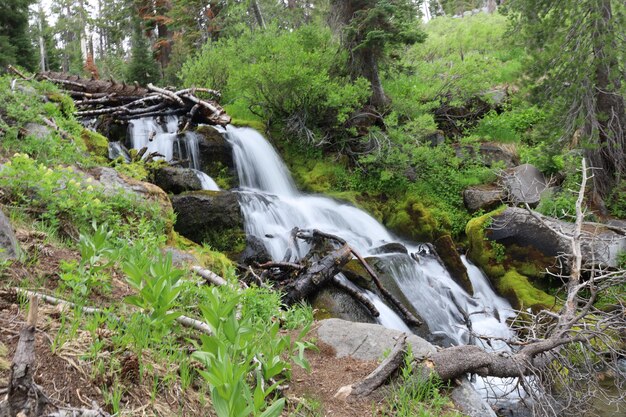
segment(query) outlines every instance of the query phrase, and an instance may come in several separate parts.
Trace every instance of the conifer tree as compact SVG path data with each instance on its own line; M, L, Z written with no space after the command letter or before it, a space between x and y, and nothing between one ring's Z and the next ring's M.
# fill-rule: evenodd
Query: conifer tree
M33 71L36 67L36 60L35 53L29 33L28 19L29 15L29 6L35 1L31 0L0 0L0 69L10 64L15 64L26 68Z
M137 82L142 85L146 85L159 79L159 70L152 54L146 38L143 36L139 22L137 22L131 41L131 55L127 70L126 77L128 81Z

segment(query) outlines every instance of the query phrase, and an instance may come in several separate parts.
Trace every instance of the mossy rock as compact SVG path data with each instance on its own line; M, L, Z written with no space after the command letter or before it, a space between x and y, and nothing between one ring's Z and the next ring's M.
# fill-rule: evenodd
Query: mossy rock
M515 245L507 246L502 245L489 239L489 226L493 217L498 215L504 211L504 207L468 221L466 229L469 244L467 256L483 270L499 293L509 300L516 310L530 308L534 310L555 308L555 298L549 295L532 284L528 277L542 278L541 267L532 263L538 261L546 262L546 258L530 248L521 248ZM528 276L522 273L528 273Z
M511 270L498 280L497 288L500 293L511 302L514 308L521 310L529 308L536 312L543 309L550 310L556 306L556 302L555 297L549 295L532 285L526 276L519 274L516 270Z
M58 104L59 109L64 116L68 117L72 116L75 110L74 102L71 97L65 94L58 92L51 92L45 96L52 102Z
M396 211L388 215L385 224L396 233L414 240L421 241L433 241L440 232L440 226L427 207L415 196L408 196L406 200L398 205Z
M106 137L96 132L87 129L83 129L81 133L81 138L84 144L86 149L93 155L100 158L104 159L108 159L108 145L109 143Z

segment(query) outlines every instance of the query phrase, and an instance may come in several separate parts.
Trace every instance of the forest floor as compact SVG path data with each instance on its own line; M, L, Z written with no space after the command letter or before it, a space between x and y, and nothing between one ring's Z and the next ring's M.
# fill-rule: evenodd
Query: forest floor
M137 355L129 351L124 352L116 351L106 328L95 329L96 335L78 325L69 317L75 313L66 308L44 304L39 307L36 341L36 364L34 379L54 405L92 408L96 405L111 413L116 411L111 407L112 397L115 393L115 381L106 379L112 377L98 370L98 360L120 362L121 374L125 387L131 387L119 394L120 416L178 415L187 416L213 416L208 395L197 383L184 390L177 382L155 387L153 375L138 375ZM333 397L340 387L358 382L376 368L378 363L358 360L349 357L337 358L332 347L316 341L315 325L307 338L316 343L317 349L305 352L311 367L310 373L297 366L293 367L291 378L283 394L288 400L283 416L325 416L344 417L381 415L385 404L384 393L376 393L365 399L341 399ZM64 262L80 259L78 252L54 244L40 232L18 229L16 234L21 246L27 253L27 260L36 258L36 262L13 262L4 279L4 290L0 292L0 348L4 345L4 363L10 363L18 343L20 329L26 324L27 306L15 292L7 288L18 285L49 294L58 293L60 265ZM106 297L90 296L87 304L101 308L120 301L131 292L126 283L121 280L114 280L111 293ZM169 372L179 372L174 369L159 369L158 359L145 352L142 356L141 361L152 361L154 372L162 376ZM9 376L9 369L0 367L0 387L5 386ZM97 342L106 346L99 349L96 356L92 353Z

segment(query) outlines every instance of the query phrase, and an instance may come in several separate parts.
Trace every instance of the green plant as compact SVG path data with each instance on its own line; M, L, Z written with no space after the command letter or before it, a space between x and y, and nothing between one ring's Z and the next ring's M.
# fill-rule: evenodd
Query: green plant
M73 261L63 261L60 266L63 272L60 276L63 283L72 290L74 298L82 299L88 295L92 289L97 287L105 290L109 290L110 284L110 279L109 275L105 273L106 269L114 264L116 256L116 251L111 242L113 231L108 229L106 224L98 226L92 221L93 235L81 234L78 246L81 258L78 264Z
M404 364L401 368L398 380L393 386L392 390L388 396L386 405L383 411L383 416L406 417L429 417L433 415L456 415L456 413L444 413L444 407L448 401L440 392L443 387L442 381L434 374L426 374L422 372L413 372L413 356L409 348L404 359Z
M229 288L213 288L207 291L205 304L201 306L204 319L214 334L201 336L201 344L192 356L206 367L200 373L209 384L213 405L219 417L241 417L253 414L267 417L280 415L284 406L284 399L277 399L270 405L276 389L283 378L287 377L291 365L283 359L283 354L291 349L291 341L289 336L279 335L280 326L278 321L269 323L263 319L259 320L255 313L246 314L242 309L242 317L238 318L238 306L242 301L242 296ZM309 366L304 357L304 350L310 346L306 343L298 341L296 345L296 354L291 358L304 367Z
M171 324L182 313L171 311L174 307L182 289L180 279L184 275L183 271L173 266L171 253L155 258L146 255L143 248L134 247L128 256L122 267L129 285L139 292L137 294L126 297L125 301L142 309L145 313L149 320L149 324L154 328L158 336L168 332Z

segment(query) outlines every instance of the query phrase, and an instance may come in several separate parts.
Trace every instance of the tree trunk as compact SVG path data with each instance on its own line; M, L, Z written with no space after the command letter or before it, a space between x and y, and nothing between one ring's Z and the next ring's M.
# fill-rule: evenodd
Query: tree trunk
M595 193L604 200L626 172L626 158L625 154L626 146L626 113L624 100L620 93L621 85L619 66L615 53L616 44L614 40L608 38L607 34L617 33L612 13L611 0L599 0L600 8L593 36L594 45L595 77L594 99L595 103L595 120L598 126L588 125L586 129L588 134L593 138L596 134L598 138L597 148L587 150L587 155L593 169Z
M377 59L373 53L366 49L366 50L354 52L355 55L360 55L358 60L361 64L361 71L363 75L370 83L372 94L370 100L371 105L381 112L389 106L390 100L385 93L379 75L378 63Z
M252 9L258 24L261 29L264 30L266 29L266 25L263 17L262 12L258 3L256 0L251 0L251 7Z

